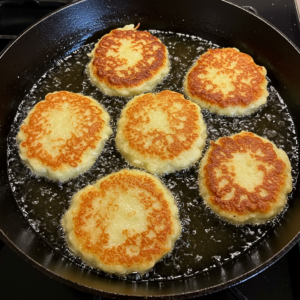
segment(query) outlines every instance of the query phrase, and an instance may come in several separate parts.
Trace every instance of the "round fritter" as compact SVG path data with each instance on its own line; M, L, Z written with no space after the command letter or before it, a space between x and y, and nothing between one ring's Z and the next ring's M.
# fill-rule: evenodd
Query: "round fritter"
M178 209L171 194L155 176L136 170L123 170L116 173L111 174L99 180L92 186L90 185L81 190L72 198L70 207L62 219L62 224L66 233L67 241L72 251L83 259L87 264L100 269L106 272L121 275L125 275L132 272L144 273L154 266L156 262L173 249L174 244L181 232L181 227L178 215Z
M140 94L147 91L154 89L157 84L162 81L169 71L169 62L167 49L158 38L145 31L137 31L132 24L127 26L113 30L108 34L102 37L90 54L91 60L87 69L92 83L98 87L103 93L113 96L123 96L127 97Z
M247 115L252 113L266 103L268 96L266 74L266 68L256 65L253 60L249 55L239 52L239 50L234 48L225 48L223 49L211 49L200 57L187 74L184 84L185 92L191 100L195 102L203 108L207 108L212 112L223 115L235 116L242 115Z
M211 142L211 145L201 162L199 175L200 183L200 191L206 204L217 214L221 217L235 224L258 223L262 223L278 214L282 211L287 202L287 195L292 189L291 164L286 154L283 150L279 149L271 142L252 133L243 131L238 134L232 136L219 138L216 142Z
M137 167L143 168L152 173L159 174L170 172L188 167L197 161L201 156L202 150L205 144L206 134L206 129L199 106L187 100L181 94L167 90L156 94L145 94L135 97L129 101L123 110L117 127L116 144L122 155L133 165Z
M35 173L53 180L65 181L86 171L90 168L102 151L105 142L108 138L112 131L108 124L110 119L109 115L97 101L90 97L65 91L54 92L47 94L45 100L36 104L24 121L17 136L17 142L19 143L20 157L31 169Z

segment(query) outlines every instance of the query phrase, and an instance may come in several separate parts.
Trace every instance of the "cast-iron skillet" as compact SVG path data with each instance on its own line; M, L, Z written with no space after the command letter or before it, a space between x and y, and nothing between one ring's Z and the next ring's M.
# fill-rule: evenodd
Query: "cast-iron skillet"
M80 268L57 253L32 230L19 211L9 186L6 168L6 139L18 106L33 85L54 63L82 45L96 40L114 28L130 24L142 23L142 29L154 29L192 34L209 40L222 46L236 47L252 56L257 63L266 67L273 84L285 101L294 120L297 132L300 128L300 54L297 48L273 27L258 17L234 5L218 0L187 0L183 1L171 0L153 0L149 1L131 0L124 1L114 0L87 0L62 8L34 25L4 50L0 59L0 93L1 101L0 132L1 136L0 151L0 230L1 238L36 268L64 283L76 288L108 297L150 297L182 299L214 292L236 284L258 273L273 263L288 251L296 242L300 236L300 197L298 185L284 217L279 225L273 230L257 245L236 259L200 275L185 279L162 282L133 282L104 278Z

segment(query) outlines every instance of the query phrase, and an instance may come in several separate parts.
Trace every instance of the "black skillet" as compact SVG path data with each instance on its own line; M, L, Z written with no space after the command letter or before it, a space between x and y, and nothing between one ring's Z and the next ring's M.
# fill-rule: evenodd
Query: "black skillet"
M288 210L278 226L273 230L257 245L236 259L202 274L185 279L161 282L132 282L102 277L79 267L64 258L56 252L33 231L22 216L16 204L9 185L6 169L7 146L6 139L19 104L34 84L57 60L66 56L75 49L82 45L96 40L111 29L129 24L142 22L144 29L156 29L190 34L202 37L224 47L235 47L252 56L257 63L266 67L271 81L287 105L295 123L297 133L300 128L300 121L298 117L300 112L300 53L296 47L274 28L258 17L234 5L218 0L161 1L157 0L146 1L134 0L123 1L113 0L109 1L87 0L66 7L52 14L30 28L5 50L0 58L0 85L1 105L0 128L1 139L0 148L0 233L3 240L36 268L59 281L85 291L113 298L120 297L131 299L135 297L149 297L182 299L214 292L236 284L256 274L273 263L288 251L300 237L300 197L298 183Z

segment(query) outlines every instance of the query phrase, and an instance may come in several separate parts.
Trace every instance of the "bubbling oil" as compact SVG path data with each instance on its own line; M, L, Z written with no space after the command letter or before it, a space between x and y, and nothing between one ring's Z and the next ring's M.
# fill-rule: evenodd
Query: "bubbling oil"
M119 153L115 145L116 127L121 111L130 99L105 95L92 85L86 72L86 67L89 61L88 54L95 44L89 44L81 47L60 61L40 78L23 100L19 107L8 138L8 173L11 187L17 203L23 215L32 228L50 245L64 256L75 263L102 276L116 277L87 266L82 260L71 253L66 243L65 235L60 223L73 195L88 184L93 184L101 177L125 168L132 168ZM16 138L20 125L34 105L45 98L47 93L65 90L93 97L106 108L111 117L110 123L114 133L107 142L101 155L89 171L63 183L51 181L33 174L20 160ZM272 230L284 215L284 211L275 218L262 225L235 226L220 219L205 205L199 194L198 181L198 173L199 163L189 168L173 173L160 176L164 184L173 194L179 208L182 232L172 252L167 255L148 272L142 275L130 274L125 279L129 280L158 281L191 276L221 265L230 259L237 258L265 236L268 231ZM213 114L206 110L202 110L208 133L205 152L210 141L242 131L250 131L269 139L286 152L291 162L294 187L298 174L298 143L293 121L283 100L269 81L268 87L269 95L267 104L255 113L249 116L235 118ZM156 88L154 92L159 92L166 89L183 93L183 83L185 75L196 59L210 48L215 48L219 46L198 37L183 34L152 30L151 33L161 39L168 49L171 66L170 74Z

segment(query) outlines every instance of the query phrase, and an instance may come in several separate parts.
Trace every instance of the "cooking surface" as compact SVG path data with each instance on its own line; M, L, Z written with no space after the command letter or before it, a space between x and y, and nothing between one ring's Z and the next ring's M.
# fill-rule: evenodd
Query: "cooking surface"
M77 191L109 174L127 168L133 168L125 160L115 146L116 127L122 110L128 102L127 98L105 95L91 83L85 69L90 59L86 54L92 51L94 43L81 47L63 59L57 62L57 66L50 70L39 79L19 107L8 138L8 174L13 194L24 217L36 232L40 235L57 251L61 252L64 256L86 268L80 259L76 258L69 252L60 223L63 213L68 209L70 200ZM64 183L52 182L40 177L36 178L21 161L18 154L19 150L15 138L29 110L51 91L66 90L91 96L102 104L111 117L110 124L114 132L105 145L103 151L90 170ZM182 233L175 245L175 249L141 278L146 281L165 280L193 275L224 263L233 257L237 257L262 238L276 226L282 214L262 225L248 225L237 227L221 220L199 200L198 177L198 162L195 166L159 177L177 201L182 228ZM240 118L230 118L211 113L207 110L202 109L202 113L207 129L207 141L234 134L243 130L252 132L269 139L286 152L293 168L292 175L295 180L298 174L298 144L294 125L286 105L278 94L270 81L268 85L268 103L261 109L251 115ZM152 34L158 37L169 50L171 70L166 79L155 88L154 93L169 89L182 94L185 75L196 57L217 46L206 40L181 34L151 30ZM141 276L127 275L128 280L139 280ZM205 152L209 144L206 142Z
M64 297L72 299L93 299L93 296L79 292L58 283L50 279L38 272L34 270L20 258L5 246L0 251L0 267L1 288L0 297L6 299L15 299L25 295L31 299L35 299L42 297L46 299L52 299L56 296L60 298ZM295 284L295 280L300 269L300 256L299 247L297 244L289 253L273 266L268 269L257 276L238 286L203 298L212 299L245 299L238 293L242 292L249 299L300 299L298 288ZM235 1L235 3L254 7L260 15L272 22L283 31L300 47L300 35L295 12L295 9L292 1L265 1L259 5L259 1ZM3 21L2 14L6 7L0 7L0 12L2 25L0 29L0 34L5 34L16 35L18 33L16 28L6 33L2 31L7 24ZM18 11L19 16L23 17L25 13L20 7L14 11ZM15 282L21 283L17 290L12 286ZM19 22L18 30L22 27ZM40 294L43 290L46 294ZM31 19L30 15L26 20ZM268 296L263 297L264 293ZM16 274L21 277L19 279ZM30 11L26 10L30 14Z

